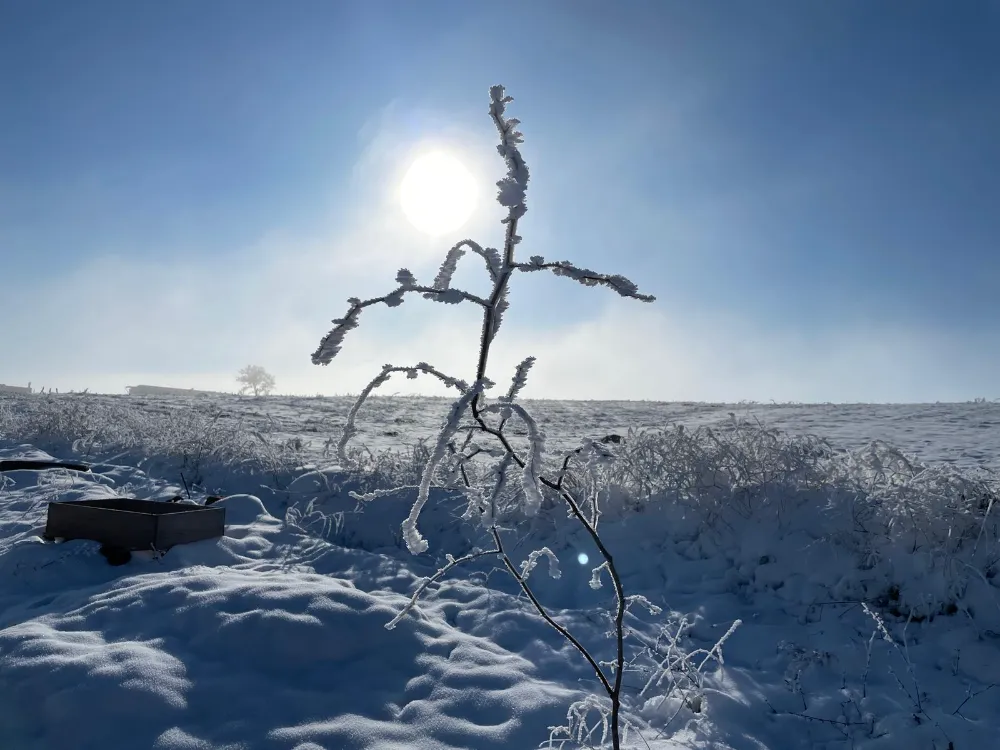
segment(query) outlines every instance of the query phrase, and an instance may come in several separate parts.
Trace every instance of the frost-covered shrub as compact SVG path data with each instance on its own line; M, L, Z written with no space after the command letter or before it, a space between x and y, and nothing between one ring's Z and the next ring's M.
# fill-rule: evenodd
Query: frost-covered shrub
M608 465L607 479L621 485L637 497L667 496L695 506L708 516L731 511L747 517L770 509L779 510L790 488L798 492L827 486L833 478L829 472L829 463L838 453L827 441L813 436L791 436L757 422L737 418L732 414L729 423L719 427L700 427L691 431L682 425L662 430L631 431L622 444L614 449L616 460Z
M591 696L571 706L567 726L553 728L553 734L582 740L594 711L603 730L602 743L609 739L617 750L629 725L621 726L622 677L626 667L626 614L633 603L645 606L651 613L660 611L642 597L626 597L612 556L598 533L599 503L573 490L568 481L576 470L591 471L601 459L598 446L587 440L575 457L565 456L557 473L546 475L546 437L533 417L517 400L535 360L529 356L517 367L506 393L490 402L486 393L496 385L487 375L490 351L508 306L508 284L516 272L550 271L589 286L606 286L624 297L650 302L655 298L640 293L634 283L619 275L608 275L575 266L570 261L550 261L534 255L525 263L515 259L518 222L527 210L525 199L530 174L518 148L523 138L516 119L506 118L506 106L511 100L500 85L490 89L490 115L500 137L498 149L508 172L498 183L497 200L507 211L502 252L467 239L450 248L433 283L421 284L409 269L400 269L396 276L397 288L383 296L365 300L349 298L347 314L337 320L311 357L314 364L328 365L340 351L347 333L357 327L361 313L372 305L400 306L411 293L445 304L473 304L482 310L482 329L474 377L468 380L446 374L424 361L411 366L384 365L380 373L363 389L350 413L336 452L342 464L352 465L347 445L357 432L355 425L358 412L369 397L396 373L412 379L427 374L459 392L435 440L428 448L416 486L416 498L400 532L411 554L427 552L429 544L417 527L434 485L463 491L467 501L464 518L481 526L489 545L458 558L446 555L447 564L418 586L407 606L386 626L391 628L413 608L423 591L458 565L489 555L496 555L540 616L572 645L592 667L605 697ZM535 595L527 579L543 557L553 578L560 577L556 557L548 547L533 551L519 567L508 554L509 527L502 523L512 517L530 517L555 504L561 505L589 536L604 560L594 569L594 585L599 587L602 572L611 580L615 598L611 620L616 652L613 661L601 662L563 626L557 622ZM481 256L492 284L491 293L482 297L451 285L459 260L469 251ZM351 494L360 501L372 501L398 493L398 488ZM512 439L513 425L523 428L523 440Z
M267 417L255 418L242 414L233 417L224 407L141 399L91 395L48 395L5 399L0 414L0 440L27 440L40 448L90 457L106 456L113 453L131 453L140 458L160 461L164 469L178 473L186 482L199 483L210 467L241 467L254 472L271 472L292 469L301 461L294 445L275 440L276 427Z
M880 440L853 451L837 449L817 437L784 434L753 421L731 418L727 425L689 430L681 426L663 430L632 431L620 445L602 448L610 457L593 466L594 476L584 474L580 491L614 497L631 512L649 512L665 503L681 505L702 522L702 533L722 538L719 549L730 549L736 565L793 550L816 545L848 552L833 598L867 599L887 613L921 618L955 611L968 587L986 585L1000 573L1000 524L996 516L1000 485L994 475L947 466L926 466ZM762 541L758 545L746 545L750 530ZM741 542L747 553L744 560L738 557Z

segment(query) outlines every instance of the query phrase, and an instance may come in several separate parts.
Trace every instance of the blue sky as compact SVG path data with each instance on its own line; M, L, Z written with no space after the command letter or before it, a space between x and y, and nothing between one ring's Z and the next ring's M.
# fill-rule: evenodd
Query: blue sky
M0 382L115 392L138 382L232 390L235 370L252 361L276 374L280 392L355 393L383 364L426 360L461 377L472 375L479 324L475 311L410 300L402 308L368 313L330 368L313 367L308 357L350 296L385 293L400 265L429 280L449 244L466 235L495 246L503 237L491 184L503 173L487 111L489 85L506 84L527 138L522 151L532 171L521 251L629 276L659 300L649 306L540 274L515 277L508 326L501 331L492 376L505 383L515 363L531 353L540 359L525 396L678 400L925 401L1000 397L1000 3L891 1L732 3L650 2L222 2L0 2L0 316L17 324L0 328ZM481 205L466 228L434 241L418 234L402 216L394 190L413 155L429 145L451 151L482 181ZM388 391L438 393L437 386L406 381ZM470 261L458 277L481 286L480 267Z

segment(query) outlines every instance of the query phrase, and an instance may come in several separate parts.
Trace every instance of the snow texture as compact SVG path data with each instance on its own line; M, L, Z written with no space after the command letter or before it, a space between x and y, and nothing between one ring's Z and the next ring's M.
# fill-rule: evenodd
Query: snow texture
M419 585L455 555L475 554L483 528L461 516L468 499L431 487L420 517L429 552L412 557L399 530L419 489L411 485L358 506L349 493L393 487L408 468L402 457L358 472L332 463L309 440L344 425L350 400L215 398L192 405L175 398L38 396L0 399L0 460L18 457L88 460L95 471L13 471L0 474L0 747L20 750L459 749L543 747L572 704L600 691L580 656L540 619L491 555L479 557L428 587L414 610L386 630ZM625 435L604 472L656 445L631 428L685 425L668 444L713 476L706 487L724 484L705 426L732 456L744 445L772 446L759 427L733 427L728 411L762 417L767 427L827 437L832 453L821 455L821 443L795 439L775 444L826 472L768 485L770 495L701 494L702 506L665 490L637 495L622 474L604 488L601 532L630 596L630 642L647 644L663 669L655 673L625 673L629 746L666 749L883 750L900 747L975 750L997 747L1000 718L1000 603L993 554L998 536L991 499L966 513L954 498L1000 467L1000 405L806 406L537 402L530 405L551 456L580 445L580 436ZM164 556L137 552L125 566L110 567L93 542L43 540L47 503L128 495L164 500L185 492L179 473L186 472L194 502L219 493L228 516L225 537L171 548ZM526 571L545 556L551 573L530 578L537 596L604 661L613 653L606 616L611 587L590 588L594 544L560 509L543 509L515 529ZM206 402L249 430L257 410L269 412L271 444L300 438L295 460L262 470L227 444L201 456L197 482L191 482L196 447L176 424L194 425ZM437 437L448 401L373 397L356 416L359 442L405 452L415 439ZM851 477L880 486L875 502L843 490ZM741 620L717 653L709 650Z

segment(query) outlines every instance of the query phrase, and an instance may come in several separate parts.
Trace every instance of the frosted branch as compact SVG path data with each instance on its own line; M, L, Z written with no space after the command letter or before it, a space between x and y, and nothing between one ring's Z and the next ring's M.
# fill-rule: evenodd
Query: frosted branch
M390 364L384 365L380 373L368 383L359 395L348 414L346 424L337 448L338 459L345 465L352 464L346 453L347 444L358 433L355 424L356 417L360 409L372 392L389 380L393 372L401 372L406 373L408 378L415 378L420 373L428 374L436 377L449 387L453 387L463 393L469 390L468 385L465 381L450 377L424 362L412 367L394 366Z
M528 559L523 562L521 568L521 577L526 580L537 564L538 559L543 556L547 557L549 562L549 570L550 576L554 579L559 579L561 575L556 555L547 546L530 553Z
M508 470L513 459L507 452L488 474L493 476L493 484L488 497L484 491L480 490L470 494L470 500L466 510L462 516L463 520L471 520L478 515L480 524L487 528L496 523L496 511L497 503L508 483Z
M482 409L483 413L508 410L516 413L525 425L528 433L529 446L522 468L522 486L525 498L523 511L527 516L534 516L539 510L543 500L540 475L541 475L545 436L529 413L520 404L510 403L492 404Z
M617 274L603 274L584 268L579 268L568 261L547 262L540 256L532 256L528 263L516 263L512 266L519 271L530 272L544 270L551 270L555 275L571 277L586 286L607 286L622 296L636 299L646 302L655 302L655 297L651 295L639 294L637 285L625 277Z
M470 239L464 239L453 246L448 252L436 278L433 285L437 289L449 289L452 277L457 267L458 261L464 256L466 247L483 258L491 278L494 283L498 280L501 270L501 259L498 251L493 248L483 248L477 243Z
M525 200L529 173L517 146L523 142L523 134L516 129L519 124L518 120L505 118L506 105L514 100L510 96L506 96L504 87L499 84L490 88L491 105L489 110L500 137L501 142L496 149L507 165L507 175L497 182L498 191L497 199L500 204L508 209L508 215L503 223L514 223L527 212ZM515 238L514 245L519 238Z
M637 604L643 607L652 615L657 615L661 613L662 609L648 600L644 595L631 595L626 597L626 601L625 608L628 612L633 604Z
M608 562L606 561L599 566L598 566L592 570L592 577L589 583L590 588L597 590L603 586L600 579L600 574L601 570L606 569L610 570Z
M415 606L419 598L428 587L442 577L451 569L461 564L486 555L500 553L499 548L485 551L477 551L456 559L452 555L447 555L447 564L441 568L432 576L428 578L424 578L408 602L392 620L384 626L388 630L392 630Z
M505 285L497 293L492 315L488 316L489 324L488 322L489 329L483 332L486 337L486 341L491 342L495 337L502 322L503 316L509 306L508 297L508 291Z
M506 395L500 399L501 402L512 403L526 384L527 376L529 371L536 361L536 357L530 356L522 361L517 367L510 387ZM505 419L509 419L511 415L510 410L501 408L501 416Z
M411 554L419 554L427 550L428 544L417 529L416 522L429 497L430 488L435 470L443 458L449 442L459 427L461 419L471 403L483 390L492 386L492 382L485 378L479 380L470 388L453 404L447 419L440 432L434 449L424 468L418 490L418 494L409 514L402 524L404 540Z
M396 280L402 287L407 288L417 286L417 282L412 273L407 268L402 268L397 273Z
M356 491L349 491L348 494L351 498L363 503L370 502L384 497L388 497L396 494L403 490L412 489L416 489L416 486L401 485L388 489L378 489L365 493L359 493Z
M400 287L386 295L364 301L353 297L348 300L350 307L344 318L333 319L334 328L323 337L318 348L312 355L312 364L328 365L341 350L343 341L347 333L358 326L358 319L362 310L370 306L381 303L393 308L403 303L403 295L409 292L423 293L423 297L449 303L457 303L463 301L469 301L484 307L488 306L487 301L476 295L457 289L438 289L431 287L416 285L412 274L406 269L401 269L397 275Z

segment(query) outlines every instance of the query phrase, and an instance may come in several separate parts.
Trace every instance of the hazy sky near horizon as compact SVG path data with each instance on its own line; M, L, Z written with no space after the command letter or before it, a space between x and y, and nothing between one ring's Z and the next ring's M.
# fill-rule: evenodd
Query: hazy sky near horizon
M177 0L170 2L0 0L0 383L119 393L138 383L234 391L236 370L252 362L275 374L280 393L355 393L387 362L403 365L425 360L458 377L473 377L480 324L477 307L438 305L413 296L401 308L369 310L330 367L314 367L308 358L350 297L384 295L402 265L429 283L450 244L466 236L497 247L503 239L493 183L504 173L487 110L489 85L502 82L515 99L508 113L521 120L531 177L520 257L537 254L628 277L659 299L651 306L544 274L514 276L509 314L497 342L490 374L504 388L518 360L536 355L527 397L678 400L923 401L1000 398L1000 2L965 2L780 0L768 3L698 3L667 0L460 2ZM479 186L479 205L466 227L431 239L410 226L398 204L398 185L411 161L430 148L447 150L468 166ZM477 258L466 258L456 279L483 291L485 274ZM443 393L435 383L390 381L385 392Z

